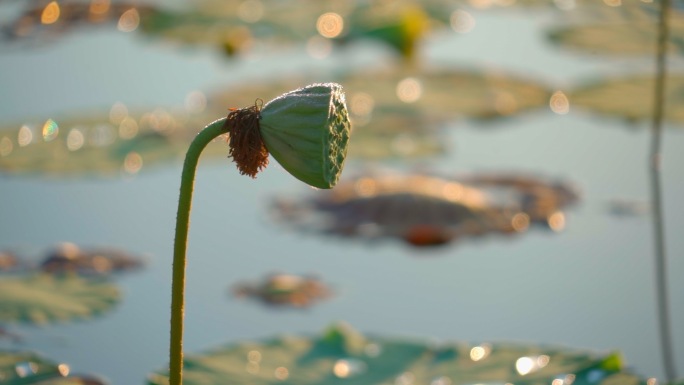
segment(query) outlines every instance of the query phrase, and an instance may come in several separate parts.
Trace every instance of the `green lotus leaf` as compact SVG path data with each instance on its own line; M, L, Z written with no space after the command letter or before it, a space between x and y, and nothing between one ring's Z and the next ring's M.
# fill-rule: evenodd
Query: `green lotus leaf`
M439 131L447 122L461 118L484 120L513 115L523 111L546 106L551 93L543 86L532 81L505 74L460 70L440 70L436 69L422 72L416 76L400 71L370 71L330 77L344 86L353 132L349 146L349 157L366 159L407 158L439 155L447 151ZM240 107L252 105L259 99L265 100L276 97L282 89L298 88L315 80L304 76L287 76L277 79L234 87L209 96L210 108L218 112L230 107Z
M570 104L570 108L578 107L602 115L623 118L631 122L652 119L653 97L654 84L652 75L633 75L628 77L603 79L572 90L567 94ZM674 73L669 75L666 81L665 110L665 119L671 123L684 124L684 74Z
M47 119L0 127L0 172L16 174L35 174L60 177L77 176L107 177L133 175L156 164L181 160L189 140L211 119L202 114L178 113L158 109L148 112L135 114L89 113L74 113L62 118ZM210 145L207 152L216 154L216 146ZM222 155L226 154L226 146L219 146Z
M657 25L654 20L641 20L637 21L627 21L617 24L612 23L598 24L587 24L557 28L548 32L548 37L553 43L562 47L594 54L639 55L654 55L656 50L657 32ZM670 36L668 48L669 54L684 54L684 15L671 18L670 26Z
M158 10L146 13L141 20L141 31L148 34L187 44L220 46L230 56L249 49L254 41L274 45L306 41L314 36L341 39L345 41L370 38L386 43L403 55L410 55L414 46L429 28L448 26L452 6L436 0L424 2L405 0L388 3L342 3L330 0L312 2L304 0L279 1L275 0L253 0L247 1L230 0L226 1L202 1L194 10ZM334 14L334 20L325 21L320 18L326 14ZM321 25L327 23L331 30L327 32Z
M255 342L244 342L225 345L201 354L187 355L185 359L184 380L185 385L250 384L254 385L275 384L337 384L350 383L361 385L421 384L502 384L507 383L548 385L556 379L577 384L646 384L639 377L624 371L618 354L600 355L589 352L553 347L505 343L479 344L453 343L435 344L414 340L369 336L364 336L343 324L332 326L320 336L287 336ZM148 385L162 385L168 382L165 372L157 372L148 377Z
M113 284L102 281L82 279L74 275L65 275L57 276L46 274L38 274L29 276L9 276L0 278L0 322L11 323L45 324L55 322L63 322L78 319L86 319L110 310L120 299L119 289Z
M33 352L19 351L0 351L0 382L4 385L94 385L103 383L101 380L89 377L73 376L69 376L69 369L68 365L53 362Z

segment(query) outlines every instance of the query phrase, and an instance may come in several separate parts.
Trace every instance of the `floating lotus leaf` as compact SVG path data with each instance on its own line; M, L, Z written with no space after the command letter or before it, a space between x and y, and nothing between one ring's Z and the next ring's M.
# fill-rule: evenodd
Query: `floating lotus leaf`
M597 54L640 55L655 55L657 36L657 25L655 20L640 20L638 21L627 21L617 24L586 24L563 27L554 29L548 32L548 36L553 43L562 47ZM684 54L684 15L678 14L670 19L670 38L668 48L669 54Z
M137 28L140 20L153 11L152 7L138 4L134 2L112 2L107 1L85 2L55 2L42 1L38 2L27 2L28 8L4 29L4 37L11 40L29 39L33 40L38 39L50 40L65 33L84 26L92 27L98 25L107 25L118 24L119 31L130 32Z
M91 376L69 376L70 368L65 364L58 364L32 352L0 351L0 380L3 385L94 385L105 384L102 381Z
M394 113L403 109L409 114L421 116L430 116L428 123L442 122L460 117L482 119L512 115L526 110L547 106L551 92L543 85L531 80L493 71L488 72L471 70L427 69L416 73L400 70L372 70L328 77L330 81L335 81L343 85L352 118L362 119L369 115ZM240 87L235 87L212 95L208 98L214 107L252 105L257 98L264 100L278 96L280 90L297 87L317 80L293 76L285 80L275 80L271 82L253 83ZM380 127L379 130L392 131L392 127Z
M248 49L256 42L274 45L290 42L302 42L312 38L331 39L346 41L362 38L369 38L381 41L396 49L402 56L411 56L418 41L432 28L439 25L447 27L452 7L447 3L436 1L422 2L406 0L389 3L376 2L371 3L338 2L330 0L312 1L300 0L279 1L274 0L224 1L205 1L198 3L195 10L158 10L148 13L141 21L142 31L149 34L184 43L219 46L230 56Z
M533 385L548 385L556 380L578 384L646 384L639 377L624 371L618 354L602 355L563 348L506 343L493 343L473 344L448 342L438 345L421 341L361 335L344 325L335 325L320 336L289 336L254 342L244 342L226 345L202 354L185 355L184 384L191 385L246 384L255 385L278 384L300 384L304 385L352 383L356 385L426 384L442 385L453 384L500 384L509 383ZM148 385L166 385L168 380L164 373L155 373L148 378Z
M52 176L82 176L105 177L137 174L143 167L171 161L180 161L187 148L187 144L199 129L212 119L200 114L174 113L160 109L136 115L129 114L125 109L114 114L81 114L63 119L50 119L0 128L0 171L15 174L36 174ZM209 146L207 153L213 153L214 146ZM227 155L227 147L222 147L223 156Z
M43 324L60 321L69 321L75 319L86 319L109 310L120 300L120 293L117 287L113 284L100 281L88 280L71 275L56 276L45 274L38 274L29 276L14 276L0 277L0 322L15 323Z
M318 231L344 236L354 236L368 238L400 238L414 246L432 246L445 244L460 238L478 237L489 233L510 234L525 232L531 225L537 224L555 231L561 231L565 224L564 209L578 200L578 194L573 187L562 181L554 181L527 175L508 175L486 174L448 178L439 177L426 174L399 174L383 173L362 176L341 182L333 191L318 194L310 198L297 200L279 199L274 202L273 211L274 217L288 226L294 225L306 230Z
M588 110L602 115L620 117L632 121L638 121L652 118L654 84L652 75L633 75L624 78L603 79L571 91L567 94L571 108L576 107ZM666 82L665 109L665 119L673 123L684 124L684 74L673 73L668 75Z
M248 297L258 299L269 305L276 305L281 306L285 305L300 308L307 307L321 300L329 298L332 294L331 290L321 281L314 277L301 276L286 274L274 274L259 282L248 282L238 283L233 289L233 293L238 297Z
M121 250L113 248L100 248L82 249L76 245L71 243L63 243L47 254L40 264L40 268L43 272L52 273L74 273L86 275L107 275L109 274L140 269L143 265L143 261L139 258Z

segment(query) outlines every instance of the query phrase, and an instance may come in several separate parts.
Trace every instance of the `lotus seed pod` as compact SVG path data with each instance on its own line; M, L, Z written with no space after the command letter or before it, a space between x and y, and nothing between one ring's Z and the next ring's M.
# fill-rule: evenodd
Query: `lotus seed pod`
M284 94L268 102L261 111L259 124L262 138L270 154L293 176L314 187L326 189L332 188L337 182L343 168L350 132L350 124L343 91L339 84L327 83L323 84L313 84Z

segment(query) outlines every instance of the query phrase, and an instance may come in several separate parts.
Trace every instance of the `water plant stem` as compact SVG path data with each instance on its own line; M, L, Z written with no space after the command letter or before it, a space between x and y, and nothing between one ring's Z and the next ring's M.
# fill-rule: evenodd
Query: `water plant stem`
M656 73L654 85L654 100L652 126L651 147L649 157L649 164L651 188L652 217L654 229L655 259L655 279L657 294L658 317L661 351L664 370L667 382L673 382L677 377L673 351L667 283L667 270L665 244L665 236L661 184L661 151L662 123L665 106L666 64L666 54L669 37L669 26L668 21L671 4L671 0L661 0L658 27L656 58Z
M228 132L224 124L226 119L222 118L208 125L194 138L187 151L182 172L175 233L172 282L171 317L169 376L169 385L182 385L183 358L182 343L183 337L184 297L187 243L192 199L196 169L201 153L207 144L219 136Z

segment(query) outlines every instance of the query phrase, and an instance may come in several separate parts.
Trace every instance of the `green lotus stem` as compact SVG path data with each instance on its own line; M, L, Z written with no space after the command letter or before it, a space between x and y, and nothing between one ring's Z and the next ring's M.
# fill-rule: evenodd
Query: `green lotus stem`
M656 57L656 73L654 85L654 98L651 145L649 160L652 212L654 230L655 262L655 276L659 329L660 344L664 370L667 382L673 382L677 376L673 350L667 283L667 264L665 246L665 237L661 181L661 148L662 126L665 106L666 66L666 52L669 39L669 30L668 19L672 0L661 0L660 5L660 13L658 23L658 31Z
M171 317L171 331L169 377L170 385L182 385L183 356L182 346L183 332L184 302L185 275L187 242L193 190L197 165L202 151L209 143L219 136L228 132L224 124L226 119L222 118L208 125L194 138L187 151L182 171L175 234L172 282Z
M223 134L229 133L230 156L236 164L241 174L253 177L268 164L269 153L291 174L302 181L319 188L332 188L337 182L344 164L350 131L350 125L344 94L340 85L332 83L310 85L284 94L272 100L261 109L258 103L250 107L234 110L226 117L210 123L194 138L187 151L182 172L175 232L172 283L169 377L169 385L182 385L183 357L183 332L186 255L192 196L197 165L202 151L213 140Z

